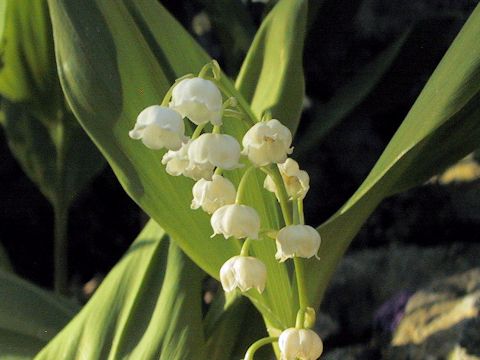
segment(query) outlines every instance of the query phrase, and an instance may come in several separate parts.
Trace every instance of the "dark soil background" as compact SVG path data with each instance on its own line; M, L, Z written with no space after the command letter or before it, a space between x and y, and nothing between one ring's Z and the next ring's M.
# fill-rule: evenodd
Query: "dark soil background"
M387 0L352 0L322 1L312 1L312 9L319 8L310 17L310 25L305 47L304 61L308 101L295 142L299 152L298 161L311 175L311 189L306 201L307 221L314 226L323 222L343 204L361 183L391 138L455 36L478 2L474 0L415 0L409 1ZM468 243L478 242L480 235L480 194L478 182L466 190L434 182L385 200L371 217L353 243L350 253L397 244L413 244L421 247L455 242ZM77 199L71 211L69 230L69 267L72 286L78 288L98 274L106 274L122 255L141 229L146 217L124 192L110 169L106 168ZM53 214L49 204L23 172L9 151L4 135L0 130L0 180L0 241L5 247L17 273L46 288L52 287L53 262L52 255L52 232ZM372 61L409 28L413 28L411 37L373 91L321 142L306 147L302 146L302 137L316 120L322 105L326 103L366 65ZM209 8L205 1L171 1L162 2L222 65L233 70L241 61L241 56L224 65L227 58L215 28L215 16L211 18L212 30L198 35L191 24L202 11L208 15ZM248 3L247 7L257 27L265 10L265 5ZM355 334L360 341L366 333Z

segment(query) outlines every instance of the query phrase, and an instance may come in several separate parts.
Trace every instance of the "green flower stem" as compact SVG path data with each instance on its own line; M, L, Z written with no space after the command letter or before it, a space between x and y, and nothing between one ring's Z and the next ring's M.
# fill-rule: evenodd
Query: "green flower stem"
M223 170L224 169L217 167L214 172L214 175L220 175L221 177Z
M304 266L302 259L298 258L299 257L294 257L295 274L296 276L298 290L299 302L299 306L300 308L297 314L296 324L296 328L304 328L305 318L305 313L309 307L309 303L306 285L305 283Z
M237 204L241 204L244 198L244 196L246 189L247 180L248 176L256 169L253 167L249 167L244 173L241 179L237 189L236 201L234 202Z
M300 308L297 314L296 323L295 327L300 329L305 327L305 314L309 305L308 295L306 286L305 281L304 268L304 264L302 259L294 256L294 265L298 291L299 301L299 306ZM294 213L294 218L296 219L296 223L304 224L303 199L297 199L294 203L293 209Z
M205 124L200 124L202 125L198 125L194 131L191 137L191 140L193 140L199 137L201 134L205 126Z
M203 66L198 75L198 77L206 79L208 71L211 71L215 80L219 80L221 76L221 70L219 65L217 61L216 60L212 60L212 61Z
M174 84L169 88L163 99L161 103L161 106L168 106L169 103L171 98L174 87L181 81L185 79L194 77L194 75L192 74L187 74L175 80Z
M297 208L299 220L299 223L303 225L305 224L304 214L303 199L297 199Z
M249 256L249 250L251 243L252 240L248 238L244 241L244 242L241 249L240 255L243 256Z
M238 103L238 108L242 110L245 114L247 116L248 122L248 127L250 127L258 122L257 118L252 111L248 103L237 93L231 90L221 82L217 81L216 83L219 88L223 94L224 94L228 97L234 97L237 99Z
M272 119L272 115L271 110L265 110L265 112L263 113L261 121L268 121Z
M245 355L245 356L244 360L253 360L255 352L261 348L261 347L269 344L278 341L278 337L267 337L259 340L252 344L248 349Z
M231 117L240 120L249 128L252 126L252 123L251 123L249 118L245 116L242 112L230 109L225 109L223 113L224 116L227 117Z
M230 107L236 107L238 106L238 102L234 96L230 97L226 100L223 103L222 107L222 111L224 111L228 109Z
M309 306L309 302L306 288L304 271L302 259L294 257L295 274L297 283L298 291L299 305L300 309L297 315L296 324L296 328L303 328L305 320L305 312ZM275 184L277 195L282 211L285 223L287 226L292 224L292 214L289 209L288 202L288 195L283 180L277 166L273 168L261 168L269 175L270 175ZM303 223L303 203L297 202L295 209L298 215L299 221Z
M215 134L220 134L221 132L221 126L215 125L213 128L212 133Z
M292 225L292 216L289 204L288 203L288 195L285 188L284 184L283 179L277 167L274 167L263 167L261 168L266 174L270 176L275 184L277 198L280 204L281 209L285 224L286 225Z
M298 224L300 223L299 214L298 203L295 201L293 201L292 204L292 210L293 224Z

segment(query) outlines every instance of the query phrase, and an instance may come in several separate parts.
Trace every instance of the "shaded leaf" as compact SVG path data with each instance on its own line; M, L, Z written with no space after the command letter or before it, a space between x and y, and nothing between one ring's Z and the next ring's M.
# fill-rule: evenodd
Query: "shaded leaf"
M183 254L177 246L169 241L164 232L155 222L150 221L122 259L111 271L88 303L74 319L61 331L59 335L40 352L36 359L71 359L86 358L94 360L129 358L136 359L202 359L203 334L201 304L201 281L205 274Z
M56 73L51 24L49 19L47 2L43 0L36 1L12 0L1 0L0 8L4 11L0 11L0 54L1 58L0 75L0 94L12 102L27 104L31 113L46 122L54 122L56 109L60 106L63 98Z
M57 334L74 315L79 308L69 301L42 289L0 269L0 359L32 358L53 336Z

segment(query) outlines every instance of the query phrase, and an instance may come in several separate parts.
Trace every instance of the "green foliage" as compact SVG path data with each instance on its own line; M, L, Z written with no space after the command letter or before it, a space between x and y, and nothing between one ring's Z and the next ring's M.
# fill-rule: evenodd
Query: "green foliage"
M187 73L197 73L210 59L170 14L156 0L96 0L85 2L74 0L49 0L60 80L68 103L76 117L109 162L126 191L153 219L105 280L91 300L65 329L37 355L37 359L65 358L112 359L124 358L209 359L230 358L243 350L250 333L242 334L243 329L258 325L244 299L218 297L204 319L201 310L201 287L204 271L217 278L219 269L226 259L239 253L240 241L212 238L207 214L190 209L192 180L167 176L161 161L163 152L154 152L127 137L137 115L146 106L159 103L174 79ZM443 59L405 120L365 181L341 209L319 228L323 241L320 251L321 261L309 260L306 267L308 289L311 302L318 306L333 270L353 238L375 207L386 197L419 184L476 148L480 131L480 48L477 38L480 31L480 11L478 7ZM281 0L273 7L256 34L235 84L224 76L221 82L223 89L239 99L241 107L259 117L268 110L294 131L298 125L304 92L302 64L303 41L307 24L307 1ZM64 180L62 201L70 202L80 185L68 185L69 169L63 162L68 156L68 144L77 143L65 135L75 128L66 110L51 119L41 106L34 113L19 107L42 97L43 91L21 68L14 66L4 76L4 124L15 153L47 196L55 198L59 182ZM266 264L268 272L267 288L262 297L252 290L246 294L261 313L271 334L293 325L298 304L288 265L278 263L274 258L275 247L272 241L264 239L252 244L252 253ZM408 37L407 33L401 37L348 86L340 92L340 96L327 105L319 131L322 136L363 100L371 92L397 55ZM249 180L246 203L258 209L264 229L278 229L282 224L274 195L262 191L264 174L259 173ZM34 337L28 328L3 325L0 321L0 337L12 350L30 355L49 339ZM247 128L242 122L227 118L225 128L239 140ZM4 47L4 72L18 46L9 48L6 41ZM238 170L227 175L237 185L242 171ZM9 73L23 79L15 91ZM15 33L6 21L0 29L5 35ZM0 3L0 14L10 12L10 3ZM25 20L15 20L16 27L32 25ZM82 185L86 181L82 176L72 175ZM52 189L44 185L51 181L57 186ZM89 157L82 152L82 159L90 164ZM320 11L323 5L319 2L313 7ZM171 243L162 228L172 237Z
M1 47L0 88L0 108L3 125L10 149L26 173L54 207L55 215L55 286L60 292L65 292L67 279L66 248L66 236L67 212L72 202L85 185L104 167L104 162L99 153L83 131L65 103L56 70L53 37L47 3L43 0L34 1L20 0L0 0L0 10Z
M187 73L197 72L210 59L160 4L153 0L131 1L96 1L86 4L71 0L50 0L59 71L64 92L76 116L106 157L128 194L156 221L172 236L182 249L205 271L217 278L220 267L228 258L238 253L240 248L239 241L210 238L211 230L208 215L190 209L192 181L183 177L174 178L166 174L161 161L163 152L154 152L128 138L128 132L132 127L139 112L148 105L159 103L174 79ZM244 79L249 79L248 72L257 73L260 65L255 54L265 48L264 42L272 40L273 30L284 31L278 26L285 22L295 26L286 39L273 37L286 42L273 47L269 45L268 61L282 80L289 73L297 76L296 82L301 84L301 53L304 31L299 20L306 15L306 3L283 0L277 4L254 41L259 50L253 48L242 71ZM269 275L269 288L263 298L253 291L249 295L275 328L284 327L294 322L296 300L293 295L286 267L273 259L274 245L270 240L254 243L253 252L265 261ZM303 87L285 86L280 82L273 83L270 77L261 77L255 85L262 92L255 93L258 115L261 109L278 106L277 102L292 98L282 107L285 112L296 116L288 119L294 128L297 121L299 106L294 100L303 97ZM263 174L250 182L247 203L257 208L265 228L278 228L280 224L274 197L262 191ZM226 127L228 133L240 138L246 130L244 125L237 120L228 119ZM241 106L247 106L227 78L223 76L222 85L240 99ZM267 88L275 96L265 97L263 106L260 101ZM237 172L230 177L237 184L241 174ZM245 93L250 92L244 85Z
M236 82L236 86L250 105L255 114L259 117L265 110L270 110L273 117L279 119L294 132L299 123L304 94L304 82L302 61L303 45L306 30L307 10L307 1L280 1L266 17L256 35L241 69Z
M0 94L4 98L1 103L3 118L2 123L12 152L28 175L52 204L60 203L67 208L71 202L87 182L102 168L104 163L64 103L56 68L52 30L46 1L19 1L3 0L0 5L3 9L0 26L3 30L1 40Z
M0 359L4 360L11 359L31 359L53 336L59 332L78 310L77 306L66 300L49 292L45 291L10 273L0 270L0 292L1 296L0 307Z
M180 250L174 243L169 241L164 232L155 222L150 221L122 259L109 274L92 298L76 317L65 328L36 358L49 360L58 358L69 359L87 358L93 360L129 358L138 359L203 359L202 347L204 343L202 327L201 298L201 281L204 275Z

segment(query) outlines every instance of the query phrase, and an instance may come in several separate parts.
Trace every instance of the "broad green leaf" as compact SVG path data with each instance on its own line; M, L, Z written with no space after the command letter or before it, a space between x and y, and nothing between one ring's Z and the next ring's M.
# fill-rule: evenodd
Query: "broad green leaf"
M58 333L77 311L78 307L70 302L38 287L10 273L0 270L0 359L30 359L54 336Z
M128 137L128 132L133 126L138 113L147 106L159 103L175 78L188 73L197 73L210 59L181 26L162 6L153 0L93 1L86 3L73 0L50 0L50 5L60 78L68 101L76 116L107 159L127 192L154 220L172 236L186 254L205 271L217 278L220 267L228 258L239 253L240 243L234 240L225 240L218 236L212 239L209 218L204 212L190 210L192 180L182 177L172 177L167 175L161 162L163 152L150 150ZM274 260L275 245L270 239L254 243L252 252L265 262L269 273L267 290L261 298L254 290L249 293L250 298L269 320L272 327L282 328L293 324L295 315L293 295L286 266ZM251 179L246 203L256 207L260 214L263 228L278 228L280 224L275 197L263 191L263 173ZM305 10L303 3L283 0L273 9L268 21L273 24L300 19ZM241 121L226 119L226 132L240 139L246 129ZM223 76L222 86L238 97L241 107L247 104L238 94L229 80ZM267 79L261 79L273 91L278 85L282 90L275 91L280 100L288 87L279 82L267 84ZM240 170L227 175L237 184L240 178ZM275 73L284 78L283 70L295 73L292 68L279 67ZM296 25L292 34L303 41L303 34ZM285 110L291 112L290 103L285 103ZM248 68L253 72L257 71L252 63ZM269 107L274 99L268 98Z
M37 356L38 360L62 359L66 360L83 358L91 360L120 359L205 359L202 352L204 344L201 305L201 284L204 273L187 258L174 243L169 241L163 230L151 220L122 259L111 271L93 296L80 312Z
M92 178L96 174L104 167L104 162L98 152L70 112L59 114L62 118L61 122L55 130L51 131L39 120L28 111L25 106L11 103L4 99L0 108L5 117L3 124L8 143L12 153L18 161L25 172L52 204L62 201L67 207ZM52 139L56 132L61 132L56 139Z
M321 262L312 261L308 263L308 277L316 280L317 286L311 289L312 298L319 302L335 266L353 238L369 215L384 198L424 182L454 162L460 159L477 148L480 135L480 43L477 38L480 33L480 6L477 6L433 74L397 132L368 176L359 188L341 209L319 228L323 241L320 251Z
M56 110L60 105L62 101L61 89L59 88L55 65L54 48L52 40L52 31L49 18L47 2L43 0L34 1L22 0L0 0L0 57L1 61L0 72L0 94L12 102L28 104L30 111L38 117L47 122L54 120Z
M257 117L261 117L262 113L268 109L272 112L273 117L277 118L294 132L298 126L304 97L303 54L303 49L306 26L308 1L303 0L295 1L280 1L272 10L265 19L256 35L236 81L236 86L249 103Z
M5 9L0 14L0 30L3 26L1 42L2 62L0 69L1 123L4 127L11 151L26 173L51 203L55 212L55 288L60 291L65 291L67 278L66 249L66 228L68 208L75 197L90 180L95 175L104 167L104 161L77 122L65 103L56 69L52 29L46 0L31 1L25 0L0 0L0 9Z
M94 146L90 142L65 104L56 70L52 29L46 0L31 1L21 0L1 0L0 4L5 10L0 18L4 29L1 44L2 65L0 69L0 93L3 98L1 102L2 121L12 153L28 175L52 204L67 208L73 199L87 182L103 167L104 163Z

